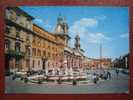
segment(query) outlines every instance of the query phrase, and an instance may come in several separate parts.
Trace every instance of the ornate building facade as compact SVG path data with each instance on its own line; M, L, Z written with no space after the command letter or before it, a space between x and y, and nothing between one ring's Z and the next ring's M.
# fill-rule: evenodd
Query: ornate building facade
M6 9L5 18L6 27L5 30L5 62L6 72L13 71L18 70L16 71L28 70L29 67L26 66L26 61L25 59L29 56L27 56L29 52L26 50L29 50L29 48L27 48L28 44L30 41L27 41L28 36L29 38L30 33L32 33L32 21L34 18L23 11L17 7L9 7Z
M61 67L63 61L61 60L63 60L64 50L65 42L64 37L63 37L60 35L54 34L49 32L34 24L33 25L33 31L38 35L34 35L33 38L32 47L32 51L33 67L38 67L34 69L40 68L41 69L53 70L57 69Z
M86 69L102 69L100 68L105 69L110 69L112 66L112 59L110 58L106 58L98 59L90 58L87 57L86 56L85 61L84 65Z
M76 47L72 48L68 45L68 43L70 39L70 37L68 31L69 28L67 23L66 22L66 21L63 17L59 16L57 20L57 24L55 30L55 34L57 35L61 35L63 36L65 41L65 45L63 49L64 50L63 61L61 68L61 72L63 75L63 73L67 75L68 75L72 74L74 70L79 70L80 68L80 71L82 67L83 69L83 62L84 58L83 51L80 47L80 39L79 35L76 35L75 40L75 46Z
M77 49L77 47L73 48L71 48L67 46L67 47L64 48L64 64L67 71L68 71L67 74L72 73L74 71L79 72L83 70L85 66L84 67L84 63L85 57L83 53L84 53L83 50L78 47ZM75 43L76 45L78 43L77 40L76 40L78 36L76 36L75 41L76 39Z
M115 68L120 68L129 69L129 53L125 54L121 56L118 58L117 58L113 61L113 65L111 65Z
M5 39L5 66L6 72L22 71L41 70L46 70L47 73L50 72L54 73L58 71L62 73L68 74L69 72L70 71L83 68L84 53L82 49L80 47L80 38L78 34L75 38L75 46L74 48L70 48L68 44L70 37L68 33L68 29L69 29L68 25L64 19L64 18L60 16L57 18L57 22L55 30L53 33L49 32L35 24L32 21L34 18L19 8L17 7L9 7L6 9L5 20L6 24Z

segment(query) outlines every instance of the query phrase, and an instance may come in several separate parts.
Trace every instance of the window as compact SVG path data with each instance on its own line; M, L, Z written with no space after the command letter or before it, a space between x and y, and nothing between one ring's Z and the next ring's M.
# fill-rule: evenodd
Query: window
M46 56L46 52L44 50L43 52L43 56Z
M41 56L41 50L38 50L38 56Z
M15 48L16 52L20 52L20 43L18 42L15 43Z
M29 71L30 69L30 60L28 59L26 59L26 66L28 69Z
M53 58L55 59L56 58L56 54L53 53Z
M17 29L16 32L16 37L19 38L20 36L20 29Z
M29 20L26 20L26 22L25 27L29 29Z
M48 51L48 58L50 58L50 53Z
M10 41L9 40L5 40L5 50L9 50L10 48Z
M50 45L48 45L48 49L50 50Z
M16 15L15 11L11 10L10 11L10 15L11 13L10 18L11 20L16 21Z
M32 63L33 67L34 68L35 63L34 59Z
M19 61L20 60L16 59L15 65L18 71L20 70Z
M6 26L6 31L5 29L6 34L9 34L10 32L10 26Z
M26 47L26 53L29 57L31 55L30 48L31 47Z
M33 37L32 45L33 44L37 43L35 41L35 37Z
M38 42L38 46L41 46L41 41L39 40Z
M9 19L11 15L10 11L7 9L6 10L6 18L8 18Z
M20 25L25 26L26 18L22 15L20 15Z
M33 56L36 56L36 48L34 48L32 49L33 53Z
M30 35L26 36L26 41L29 46L30 42L30 36L28 36Z
M32 30L32 23L28 18L26 21L26 26L25 24L26 28L27 28L31 30Z
M11 26L10 29L10 33L15 34L16 34L16 28L13 26Z
M38 60L38 66L40 66L40 60Z
M19 25L20 21L20 17L19 13L16 17L16 21Z
M43 41L43 48L45 48L45 41Z

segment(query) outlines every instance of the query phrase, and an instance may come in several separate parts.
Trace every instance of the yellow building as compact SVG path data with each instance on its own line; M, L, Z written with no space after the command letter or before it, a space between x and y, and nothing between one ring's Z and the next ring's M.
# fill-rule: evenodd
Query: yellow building
M5 20L6 24L5 37L5 68L7 72L21 71L38 70L44 69L47 68L59 67L62 65L64 52L65 42L65 35L61 34L59 34L51 33L32 23L33 17L29 15L18 7L9 7L6 9Z
M60 67L61 65L61 59L63 58L64 50L65 43L65 39L62 35L51 33L43 29L35 24L33 24L33 30L35 34L34 36L33 34L32 49L33 68L38 69L38 68L43 69L53 69L55 67Z

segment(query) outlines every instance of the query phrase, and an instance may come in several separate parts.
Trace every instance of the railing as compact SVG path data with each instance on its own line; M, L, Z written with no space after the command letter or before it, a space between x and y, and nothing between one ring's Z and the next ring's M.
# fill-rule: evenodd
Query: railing
M6 55L7 54L14 56L19 56L24 57L25 55L25 53L21 51L18 51L10 49L6 51Z

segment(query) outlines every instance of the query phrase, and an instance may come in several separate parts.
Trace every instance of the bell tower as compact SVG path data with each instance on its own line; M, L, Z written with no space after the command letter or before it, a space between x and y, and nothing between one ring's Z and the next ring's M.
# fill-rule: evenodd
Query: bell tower
M75 49L80 50L80 39L79 35L76 35L75 40Z
M61 15L61 13L57 19L57 22L55 30L55 32L61 34L62 33L63 34L67 34L68 32L68 24L66 22L65 17L64 19Z
M57 19L57 24L55 30L56 33L63 33L64 32L63 28L62 24L63 26L63 19L60 15Z
M68 25L65 18L61 16L61 15L60 13L58 19L57 17L57 22L55 30L55 33L59 35L64 37L65 41L65 44L67 47L68 43L68 42L70 38L68 34L68 28L69 30Z
M67 34L68 34L68 30L69 28L65 18L64 17L63 27L64 33Z

